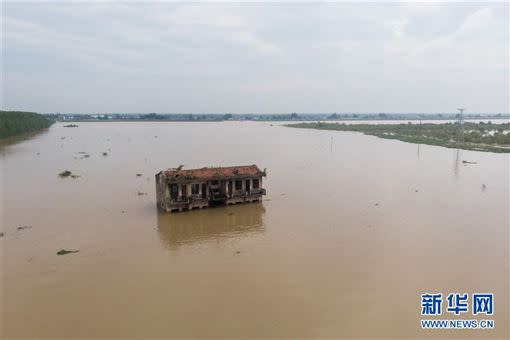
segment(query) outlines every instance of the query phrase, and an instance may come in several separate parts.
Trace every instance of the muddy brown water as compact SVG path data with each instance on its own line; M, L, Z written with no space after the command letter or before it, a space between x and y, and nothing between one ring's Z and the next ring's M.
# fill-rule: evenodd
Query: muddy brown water
M237 122L207 123L79 123L79 128L65 128L60 123L37 135L0 146L2 210L1 267L1 329L4 337L131 337L315 337L361 337L412 338L429 336L460 337L509 337L509 155L473 152L381 139L356 133L285 128L273 123ZM267 170L268 176L263 184L268 193L263 202L172 214L161 214L156 210L154 173L173 166L195 167L254 163ZM429 331L420 330L420 294L427 292L493 292L495 296L495 330ZM57 173L68 169L79 178L59 178ZM55 255L61 248L80 252L61 256ZM461 160L477 162L466 166Z

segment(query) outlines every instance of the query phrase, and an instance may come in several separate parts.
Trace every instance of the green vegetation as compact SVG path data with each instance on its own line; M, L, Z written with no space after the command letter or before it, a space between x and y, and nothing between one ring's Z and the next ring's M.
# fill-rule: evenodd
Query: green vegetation
M58 174L59 177L64 178L69 177L74 178L78 178L81 176L73 174L72 173L72 172L68 170L66 170Z
M60 178L61 177L63 178L68 177L72 175L72 172L68 170L66 170L58 174Z
M470 150L509 153L510 151L510 123L498 124L486 123L482 122L478 123L464 123L464 143L457 142L458 123L430 124L356 124L334 123L314 122L312 123L302 123L285 125L289 127L360 132L365 134L388 139L396 139L401 141L419 144L437 145L452 148L457 148Z
M39 114L30 112L8 111L0 111L0 138L5 138L15 136L20 134L32 132L47 128L54 123L54 119Z
M66 255L72 253L76 253L80 251L78 250L68 250L62 249L57 252L57 255Z
M427 119L440 120L452 120L458 118L458 113L349 113L295 113L258 114L260 113L199 113L194 114L182 113L151 113L147 114L141 113L132 113L82 114L69 113L61 114L52 114L51 116L57 120L62 122L97 121L105 122L112 121L212 121L214 122L227 120L242 121L310 121L345 120L423 120ZM464 115L464 119L506 119L510 118L509 114L497 113L469 113Z

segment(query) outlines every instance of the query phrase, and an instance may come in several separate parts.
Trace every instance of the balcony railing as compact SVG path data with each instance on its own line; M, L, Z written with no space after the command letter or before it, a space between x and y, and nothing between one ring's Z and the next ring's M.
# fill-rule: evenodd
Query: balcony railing
M256 188L254 189L253 189L249 191L249 195L265 195L266 192L264 188Z
M245 195L245 192L242 190L234 190L233 195L231 196L236 197L241 197Z
M248 191L242 190L234 190L231 196L225 193L221 192L210 192L209 196L205 197L201 194L192 194L186 197L179 197L167 198L169 204L184 204L189 203L193 201L204 200L208 200L210 199L215 200L219 200L228 199L229 197L242 197L260 195L265 195L267 191L263 188L255 188L257 189L252 189Z
M265 189L263 188L255 188L257 189L252 189L248 191L242 190L236 190L232 193L232 197L241 197L255 195L265 195L266 193Z
M211 199L215 200L219 199L223 199L227 198L227 195L225 193L219 192L212 192L210 198L211 196Z
M186 198L179 197L177 198L169 198L168 200L168 204L174 205L179 204L188 204L188 199Z

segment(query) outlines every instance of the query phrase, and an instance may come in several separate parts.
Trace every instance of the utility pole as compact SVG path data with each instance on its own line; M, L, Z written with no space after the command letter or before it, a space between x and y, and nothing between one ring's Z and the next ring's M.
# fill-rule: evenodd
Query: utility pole
M465 110L465 108L458 108L459 114L457 132L457 143L459 144L463 144L464 142L464 126L463 113Z

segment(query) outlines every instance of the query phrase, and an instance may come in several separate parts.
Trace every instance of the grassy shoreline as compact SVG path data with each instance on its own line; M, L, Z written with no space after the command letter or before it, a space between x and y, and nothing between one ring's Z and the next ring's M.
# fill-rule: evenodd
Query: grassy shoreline
M11 111L0 111L0 139L5 139L35 132L50 127L55 121L53 119L43 115L31 112Z
M314 122L308 123L288 124L284 126L295 128L303 128L340 131L360 132L369 135L387 139L393 139L405 142L417 144L423 144L439 146L450 148L499 153L510 153L510 123L497 124L485 123L464 123L464 143L460 143L456 142L458 125L455 123L429 124L356 124Z

